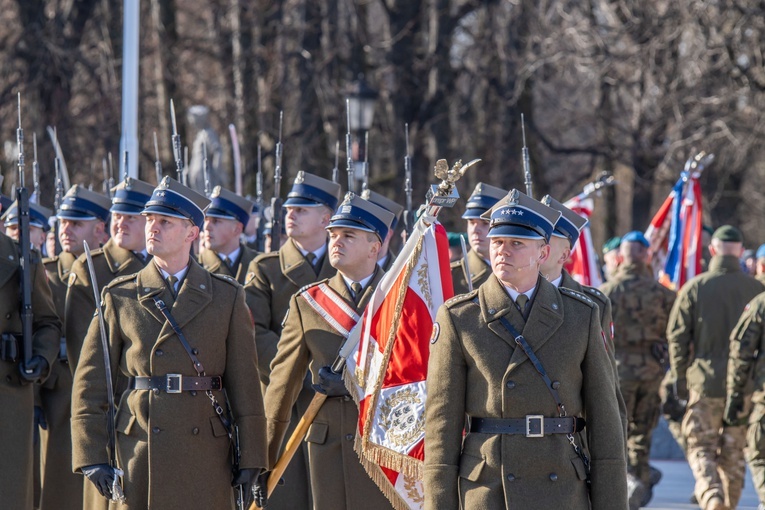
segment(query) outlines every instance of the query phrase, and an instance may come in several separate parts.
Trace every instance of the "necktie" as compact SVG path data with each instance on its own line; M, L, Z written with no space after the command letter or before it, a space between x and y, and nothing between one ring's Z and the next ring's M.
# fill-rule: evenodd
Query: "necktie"
M175 298L176 297L176 293L175 286L178 281L177 277L173 275L169 275L166 279L166 281L173 297Z
M224 257L223 262L227 265L229 269L233 269L233 260L228 257Z
M351 284L351 288L353 295L355 303L358 303L361 297L362 291L362 287L360 283L358 282L354 282Z
M526 307L528 303L529 299L525 294L519 294L516 299L516 304L521 313L524 317L525 319L526 313Z
M316 272L316 268L315 264L316 260L316 254L312 252L308 252L305 257L310 264L314 271L315 274Z

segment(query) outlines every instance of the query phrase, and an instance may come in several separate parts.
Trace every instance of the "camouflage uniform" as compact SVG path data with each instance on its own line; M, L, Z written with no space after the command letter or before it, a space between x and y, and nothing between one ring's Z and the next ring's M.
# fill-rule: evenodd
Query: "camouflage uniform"
M733 394L752 395L753 408L749 418L749 426L746 438L747 442L746 457L753 475L754 484L761 504L765 504L765 355L761 354L765 351L765 329L762 324L765 317L765 293L761 293L748 304L731 336L730 354L728 363L727 382L727 393L729 397Z
M745 426L724 426L722 421L724 407L726 374L730 334L746 304L756 295L765 290L759 282L742 272L737 256L717 255L710 260L709 271L690 280L679 292L671 313L667 333L672 374L682 398L686 387L688 392L688 408L682 423L682 431L687 440L687 457L696 481L695 494L703 509L712 498L723 498L727 507L734 508L741 496L745 472L743 449L745 445Z
M658 421L660 400L659 389L665 368L652 353L652 349L665 343L665 334L669 311L675 299L675 294L655 280L648 266L641 264L627 264L619 267L616 273L601 289L611 301L612 306L615 352L620 387L627 409L628 428L627 432L628 470L645 484L649 484L649 457L652 433Z

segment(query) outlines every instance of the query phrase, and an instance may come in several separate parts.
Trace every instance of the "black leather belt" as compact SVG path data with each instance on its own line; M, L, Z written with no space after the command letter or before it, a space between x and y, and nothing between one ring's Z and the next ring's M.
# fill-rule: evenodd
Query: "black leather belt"
M222 380L220 376L208 376L204 377L196 376L184 376L180 374L168 374L165 376L139 376L129 378L129 389L134 390L153 390L164 391L168 393L180 393L183 391L197 391L218 390L222 390Z
M469 429L471 433L524 435L531 438L542 437L551 434L569 434L583 430L586 424L584 419L576 417L551 418L540 415L529 415L524 418L510 419L504 419L469 417Z

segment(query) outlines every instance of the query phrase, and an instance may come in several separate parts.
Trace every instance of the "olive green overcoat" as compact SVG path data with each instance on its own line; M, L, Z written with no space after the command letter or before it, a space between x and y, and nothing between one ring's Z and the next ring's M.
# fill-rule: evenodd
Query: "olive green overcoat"
M0 457L0 501L3 508L29 510L33 508L33 429L34 385L20 383L18 362L0 361L0 437L3 445ZM58 356L61 325L57 316L39 253L33 251L32 277L33 354L43 356L51 367ZM21 333L20 271L18 244L0 231L0 333Z
M239 283L244 285L246 280L246 275L250 264L260 253L240 242L240 254L237 261L233 264L233 268L224 263L217 253L211 250L204 250L199 257L199 263L206 269L212 273L223 274L233 277Z
M151 263L137 274L116 279L103 289L104 317L109 343L112 372L127 376L197 375L189 356L170 326L155 305L155 295L166 303L209 376L220 375L239 429L242 468L266 467L266 430L254 342L254 331L241 286L229 277L210 274L192 259L175 300L155 264ZM177 394L162 392L126 390L120 399L116 417L117 451L120 467L125 470L124 487L127 505L112 507L123 509L212 508L234 508L228 434L204 392L185 391ZM74 383L72 427L73 433L73 470L79 471L86 466L108 462L105 410L107 401L103 360L98 321L95 316L86 336ZM224 391L213 391L220 404L225 405Z
M428 372L426 412L424 485L426 510L501 509L546 510L552 508L610 510L627 508L625 441L615 394L613 369L606 349L597 305L585 295L565 288L557 289L544 279L539 279L526 324L503 286L493 275L478 290L452 299L438 310L432 338ZM558 416L556 404L545 383L523 351L498 320L504 316L523 334L557 388L568 416L586 417L587 424L583 432L575 434L577 444L583 444L583 436L587 436L587 453L591 461L591 492L588 496L584 464L563 434L552 434L539 438L528 438L523 435L463 433L465 415L484 418L523 418L529 415Z
M475 290L488 279L492 272L491 266L473 250L468 250L466 259L465 257L451 263L451 270L454 293L455 296L469 292L469 291L464 269L466 262L469 269L472 282L472 288Z

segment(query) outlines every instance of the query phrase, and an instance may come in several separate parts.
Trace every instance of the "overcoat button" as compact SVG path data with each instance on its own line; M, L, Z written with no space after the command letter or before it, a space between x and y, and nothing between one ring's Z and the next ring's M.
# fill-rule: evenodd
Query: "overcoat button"
M199 431L200 430L196 427L195 426L192 430L192 432L194 435L198 435Z
M508 474L506 478L507 478L507 480L511 482L515 480L515 476L512 474Z
M552 384L552 388L554 389L558 389L560 386L560 382L558 381L553 381Z
M492 308L490 308L489 310L488 308L488 313L492 315L496 312L496 310Z
M153 433L156 434L160 433L160 428L158 427L153 427L152 430Z
M154 395L159 395L160 391L158 388L155 388L151 391L153 391Z
M7 313L5 317L6 319L10 319L11 318L11 314L9 313Z
M192 352L194 355L198 355L199 351L195 348L193 350L192 348Z
M189 392L191 396L196 396L197 394L196 390L192 390Z
M514 389L516 385L516 384L514 381L510 380L511 381L507 381L506 385L508 389Z
M549 479L554 482L558 480L558 478L557 474L553 473L552 472L549 476Z
M354 435L352 434L348 434L345 436L346 440L351 441L354 439Z
M157 357L158 356L161 356L165 353L160 349L157 349L155 353Z

